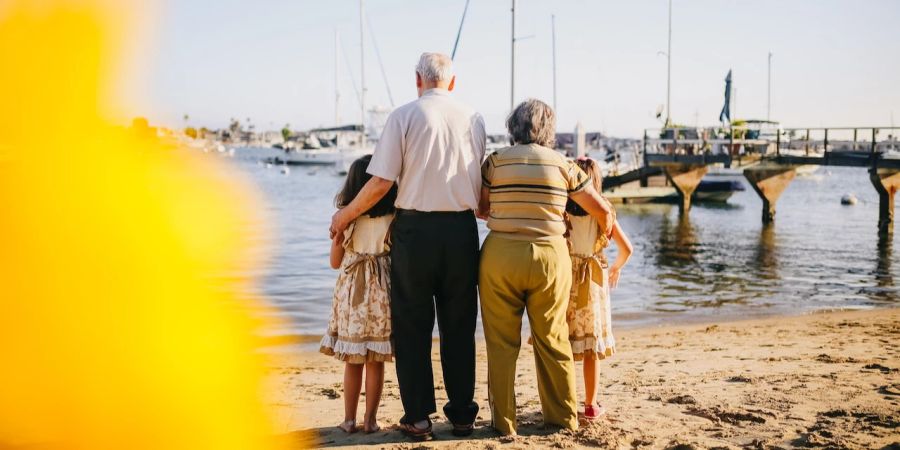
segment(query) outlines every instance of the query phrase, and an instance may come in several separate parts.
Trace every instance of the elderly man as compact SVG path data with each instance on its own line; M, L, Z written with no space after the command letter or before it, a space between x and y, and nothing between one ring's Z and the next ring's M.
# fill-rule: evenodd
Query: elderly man
M440 336L441 365L449 402L442 409L453 426L454 436L471 435L479 406L473 401L475 376L475 330L477 314L478 236L474 212L477 208L481 186L480 166L483 159L486 139L483 120L474 110L451 97L455 82L449 56L437 53L423 53L416 69L417 100L397 108L388 118L368 169L373 176L354 201L333 215L331 235L342 233L349 223L377 202L396 180L398 185L397 216L391 231L392 334L400 392L405 414L401 421L402 430L410 437L424 439L431 437L430 414L436 412L431 361L431 344L436 312Z

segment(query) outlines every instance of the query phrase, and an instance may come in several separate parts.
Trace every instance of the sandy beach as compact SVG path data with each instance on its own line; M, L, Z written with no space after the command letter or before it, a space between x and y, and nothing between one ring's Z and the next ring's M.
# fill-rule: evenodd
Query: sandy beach
M342 363L317 353L313 349L272 355L267 383L267 401L275 411L281 434L298 448L316 445L330 447L513 449L530 447L681 448L900 448L900 309L820 313L802 316L619 330L617 355L601 363L600 400L609 413L596 423L583 423L577 432L543 428L531 347L524 344L518 363L519 437L501 438L489 425L484 342L479 342L476 399L481 407L475 434L469 439L453 438L444 417L435 414L435 440L415 444L393 429L402 412L393 365L388 365L380 418L386 430L372 434L346 434L335 427L344 417L341 395ZM446 397L439 369L434 373L439 409ZM437 351L432 353L436 369L440 366ZM584 394L579 376L579 398Z

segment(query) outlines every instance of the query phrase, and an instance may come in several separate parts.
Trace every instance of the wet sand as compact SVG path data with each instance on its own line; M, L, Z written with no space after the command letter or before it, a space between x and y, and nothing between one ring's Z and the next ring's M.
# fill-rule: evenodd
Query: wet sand
M355 433L349 435L334 427L343 419L342 364L311 349L272 355L267 383L267 401L275 411L282 437L298 448L315 445L329 447L512 449L533 447L680 448L900 448L900 309L838 312L755 320L632 329L617 332L618 354L601 362L600 401L609 410L606 416L573 432L543 428L531 347L524 344L518 364L519 437L501 438L489 425L484 342L479 342L476 399L482 408L473 437L465 439L453 438L443 416L434 414L435 440L415 444L393 429L402 412L393 364L386 366L386 383L379 416L385 430L374 434ZM438 410L446 399L436 350L433 354ZM584 394L579 374L579 398Z

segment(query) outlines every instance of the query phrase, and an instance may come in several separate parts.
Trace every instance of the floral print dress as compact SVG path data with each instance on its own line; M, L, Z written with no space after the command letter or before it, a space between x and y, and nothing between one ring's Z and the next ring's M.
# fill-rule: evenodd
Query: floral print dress
M345 252L334 292L332 310L327 331L320 343L320 352L346 362L358 364L374 361L391 361L393 352L390 340L391 328L390 297L390 246L387 239L393 214L374 218L360 216L345 232L344 246Z
M586 359L603 359L615 354L615 340L612 332L608 272L608 262L603 252L609 243L616 214L613 209L613 219L605 226L599 224L597 220L590 215L580 216L568 215L570 229L568 235L573 271L572 289L566 315L569 331L569 337L575 361ZM607 203L612 211L612 206Z

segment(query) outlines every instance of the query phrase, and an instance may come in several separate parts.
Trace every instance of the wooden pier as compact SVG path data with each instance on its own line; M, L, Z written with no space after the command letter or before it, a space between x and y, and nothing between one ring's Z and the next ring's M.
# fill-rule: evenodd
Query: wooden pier
M687 212L690 208L692 194L711 165L720 164L726 168L746 166L742 173L763 202L762 219L765 224L774 221L777 200L795 176L797 167L808 165L858 167L868 169L869 178L879 195L878 231L889 233L893 231L895 194L900 188L900 140L896 137L900 127L775 128L769 131L736 126L729 129L672 128L645 130L643 142L643 167L618 176L608 177L604 180L604 188L611 188L639 180L645 187L650 176L664 175L678 193L680 210Z

